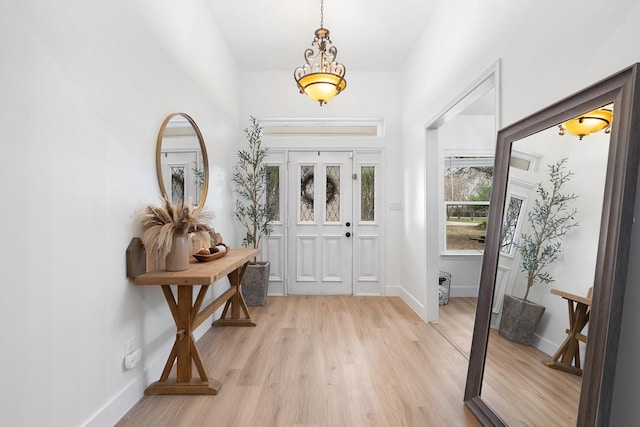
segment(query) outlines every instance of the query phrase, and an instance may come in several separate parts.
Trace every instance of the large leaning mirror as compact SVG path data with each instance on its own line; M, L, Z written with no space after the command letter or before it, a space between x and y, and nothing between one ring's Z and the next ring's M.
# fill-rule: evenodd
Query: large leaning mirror
M497 140L493 185L471 352L464 401L468 407L485 426L525 425L582 426L608 425L614 376L636 188L639 148L638 68L637 64L556 103L499 131ZM530 250L541 229L557 222L560 217L566 217L560 239L536 252ZM527 311L534 311L528 305L542 306L542 311L530 321L512 313L514 301L525 304ZM589 121L598 123L593 133L577 130ZM539 220L550 208L553 213L544 226ZM553 259L542 269L544 250ZM545 206L555 195L559 195L555 205ZM529 326L529 334L522 333L519 326Z
M203 207L207 196L209 172L207 152L201 132L193 119L185 113L173 113L164 120L158 135L156 150L156 164L158 180L161 194L173 203L179 204L186 203L190 200L192 204Z

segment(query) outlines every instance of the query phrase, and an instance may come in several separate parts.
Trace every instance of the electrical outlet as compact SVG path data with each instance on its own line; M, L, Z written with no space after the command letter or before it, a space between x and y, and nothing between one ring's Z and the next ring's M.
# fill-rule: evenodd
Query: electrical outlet
M135 350L125 356L124 360L124 364L126 369L132 369L139 365L140 363L142 354L141 349L135 349Z
M124 355L126 356L130 354L135 350L134 343L134 338L131 338L124 342Z

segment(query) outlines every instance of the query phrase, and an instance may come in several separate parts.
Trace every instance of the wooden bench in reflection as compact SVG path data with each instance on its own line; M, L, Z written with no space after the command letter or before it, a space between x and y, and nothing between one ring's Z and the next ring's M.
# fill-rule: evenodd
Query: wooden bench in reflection
M589 321L590 310L592 299L592 288L589 288L587 297L579 296L555 289L551 289L551 293L559 296L567 300L568 305L569 323L569 329L566 330L567 336L565 340L558 350L554 355L552 360L546 360L542 362L548 366L556 369L563 370L578 375L582 375L582 371L580 357L580 349L579 342L587 343L587 336L582 333L582 331Z

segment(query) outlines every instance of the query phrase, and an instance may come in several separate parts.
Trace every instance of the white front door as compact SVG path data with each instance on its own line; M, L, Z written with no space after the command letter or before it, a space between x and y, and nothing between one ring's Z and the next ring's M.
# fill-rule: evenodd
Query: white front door
M353 192L353 153L349 151L338 152L326 151L289 152L288 172L289 176L288 223L288 294L320 295L353 294L352 276Z

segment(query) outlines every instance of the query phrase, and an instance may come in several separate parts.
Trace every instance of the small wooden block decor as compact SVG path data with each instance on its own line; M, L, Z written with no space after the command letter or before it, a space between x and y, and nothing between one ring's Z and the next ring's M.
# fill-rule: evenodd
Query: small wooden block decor
M144 247L140 238L134 236L128 246L126 252L126 273L128 278L134 278L137 276L146 272L146 255Z
M213 240L213 242L211 242L215 245L213 246L224 243L223 242L223 238L221 234L219 233L215 233Z

